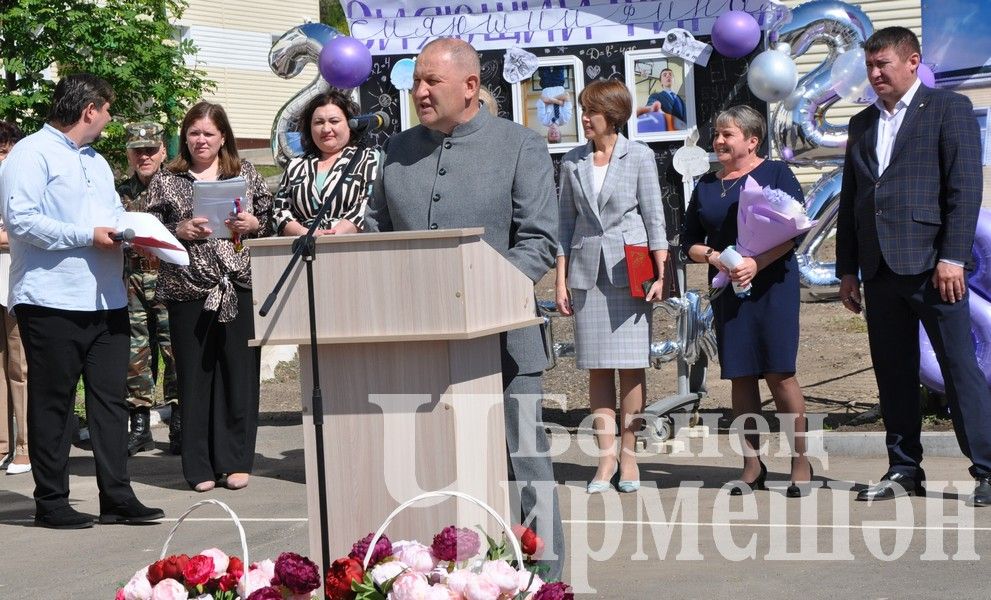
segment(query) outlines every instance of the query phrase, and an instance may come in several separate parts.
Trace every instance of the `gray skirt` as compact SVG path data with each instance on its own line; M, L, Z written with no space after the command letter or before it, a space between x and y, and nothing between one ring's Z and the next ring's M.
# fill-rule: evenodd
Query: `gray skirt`
M575 316L575 337L576 367L582 369L624 369L645 368L649 366L649 352L651 325L650 318L650 304L640 299L631 298L629 288L619 288L610 283L604 269L600 268L595 288L588 290L572 290L572 305Z

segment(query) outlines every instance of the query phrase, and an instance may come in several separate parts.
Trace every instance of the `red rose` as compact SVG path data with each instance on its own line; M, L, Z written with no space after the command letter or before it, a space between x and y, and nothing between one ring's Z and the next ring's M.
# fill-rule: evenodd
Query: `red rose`
M192 587L204 584L209 581L214 570L214 562L211 556L198 555L190 557L183 570L186 585Z
M170 578L182 582L183 570L190 558L186 555L182 554L180 555L173 555L157 561L150 566L148 572L149 583L153 586L162 580Z
M338 559L332 564L326 577L325 586L325 592L328 600L352 600L357 594L350 588L353 581L362 581L364 574L361 561L348 557Z
M244 572L244 566L242 560L235 556L230 556L228 567L226 573L233 575L237 579L241 578Z
M538 558L543 551L545 545L542 539L532 530L521 525L514 525L512 528L513 532L520 541L521 547L523 553L534 558Z
M217 587L220 591L225 592L235 590L237 586L239 577L228 572L221 576L217 581Z

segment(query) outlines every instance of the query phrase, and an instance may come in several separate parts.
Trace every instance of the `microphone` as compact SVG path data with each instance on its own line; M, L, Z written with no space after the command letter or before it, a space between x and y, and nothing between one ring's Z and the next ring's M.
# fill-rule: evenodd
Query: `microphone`
M132 242L135 238L135 233L132 228L128 228L123 231L115 233L110 236L113 241L118 242Z
M373 131L386 128L390 125L391 120L388 114L383 111L376 111L378 112L357 116L349 119L348 124L352 130L361 131Z

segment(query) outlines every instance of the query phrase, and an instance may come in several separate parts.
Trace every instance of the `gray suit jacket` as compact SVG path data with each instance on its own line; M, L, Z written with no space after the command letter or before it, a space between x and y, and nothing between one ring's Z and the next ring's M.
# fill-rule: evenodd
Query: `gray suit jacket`
M483 108L472 120L458 127L448 136L420 125L390 137L385 146L385 158L366 209L364 228L371 231L389 231L485 227L483 239L534 282L544 276L553 264L557 224L552 167L545 141L534 132L508 120L492 116ZM504 333L503 376L542 371L548 364L540 327L531 327Z
M593 146L591 142L568 152L562 161L559 212L560 217L558 255L568 257L568 286L574 289L588 290L594 288L600 266L603 261L610 281L615 287L629 287L624 250L624 245L646 244L650 250L662 250L668 247L660 186L654 152L645 145L631 142L620 134L614 149L600 193L593 196Z

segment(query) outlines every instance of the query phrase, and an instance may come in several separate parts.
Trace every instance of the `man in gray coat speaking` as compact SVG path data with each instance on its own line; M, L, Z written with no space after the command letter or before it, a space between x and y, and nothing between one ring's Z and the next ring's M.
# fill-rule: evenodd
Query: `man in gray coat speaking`
M552 167L545 141L527 128L479 109L480 67L477 51L464 41L438 38L425 46L416 61L412 94L420 125L390 137L385 146L386 157L365 214L364 229L371 231L388 231L485 227L484 240L536 283L553 266L556 250L557 206ZM522 487L520 498L524 523L532 518L531 527L549 544L543 553L551 578L559 578L563 561L564 541L548 440L541 422L541 374L548 364L539 327L530 327L503 333L502 362L507 445L510 450L511 477ZM536 439L536 453L530 448Z

